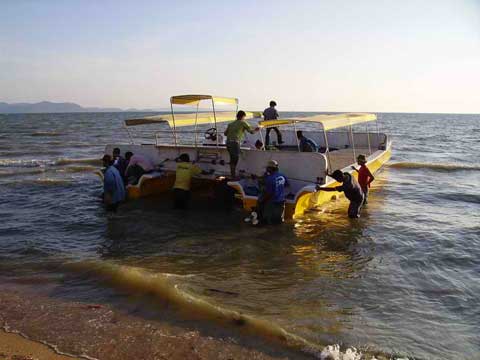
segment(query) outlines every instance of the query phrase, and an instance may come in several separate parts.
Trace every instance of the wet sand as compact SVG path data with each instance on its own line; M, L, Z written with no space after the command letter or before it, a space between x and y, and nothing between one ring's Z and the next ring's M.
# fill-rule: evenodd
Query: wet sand
M18 331L34 341L27 340L17 334L0 333L0 352L5 359L73 359L70 357L56 355L51 349L56 348L60 353L73 354L76 358L113 359L258 359L304 359L311 358L308 354L287 349L259 338L245 336L230 329L217 327L213 329L197 328L189 321L172 323L164 315L152 313L147 319L144 310L133 307L128 310L117 308L110 304L98 304L93 302L73 301L46 296L20 288L21 289L8 289L0 294L0 323L7 331ZM39 341L49 344L50 348L35 341ZM21 356L16 358L12 355Z
M0 360L71 360L75 358L58 354L46 345L33 341L27 339L18 334L12 333L8 333L4 331L0 331Z

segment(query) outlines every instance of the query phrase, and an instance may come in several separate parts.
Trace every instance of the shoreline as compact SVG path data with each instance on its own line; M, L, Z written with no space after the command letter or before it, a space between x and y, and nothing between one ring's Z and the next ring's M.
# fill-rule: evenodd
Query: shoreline
M0 332L0 360L33 360L31 359L39 360L80 360L79 358L72 356L65 355L57 353L56 351L47 345L27 338L18 333L5 331L3 328Z
M56 298L20 287L8 288L0 294L0 320L3 328L0 334L0 359L35 360L51 359L55 360L78 359L167 359L178 360L187 358L192 359L256 359L261 360L284 359L311 359L315 356L302 352L284 348L260 338L239 333L233 330L221 327L202 328L187 320L174 323L168 321L168 316L154 313L147 317L142 314L143 309L138 309L138 304L130 312L107 303L95 303ZM168 308L161 312L169 313ZM26 338L16 332L25 334ZM53 350L58 348L58 353Z

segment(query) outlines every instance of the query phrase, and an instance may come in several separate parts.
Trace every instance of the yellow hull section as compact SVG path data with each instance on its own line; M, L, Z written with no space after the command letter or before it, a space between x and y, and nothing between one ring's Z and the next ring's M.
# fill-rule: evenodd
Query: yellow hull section
M343 193L337 192L326 192L319 191L315 192L304 192L298 196L296 203L286 203L285 212L285 218L288 219L303 215L307 211L312 210L326 203L343 195ZM391 147L390 147L376 158L368 162L367 165L373 174L377 172L391 157ZM250 211L257 205L257 198L243 198L243 206L246 211ZM329 184L327 187L335 187L341 185L337 182ZM358 178L358 172L352 171L352 175L356 178Z
M303 215L306 211L314 209L344 194L340 192L326 192L318 191L314 193L305 193L299 196L296 204L289 204L293 208L289 211L292 217ZM374 175L391 157L391 146L385 152L378 157L367 163L369 169ZM327 187L335 187L341 185L337 181L328 185ZM351 171L353 176L358 179L358 173L355 171ZM288 213L286 208L286 215Z

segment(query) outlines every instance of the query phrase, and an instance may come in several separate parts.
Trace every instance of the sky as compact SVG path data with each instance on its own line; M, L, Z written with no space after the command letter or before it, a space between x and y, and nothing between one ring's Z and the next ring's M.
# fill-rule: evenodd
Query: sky
M0 102L70 101L86 106L137 108L166 107L171 95L198 93L238 97L242 108L253 110L263 109L272 98L277 101L279 110L480 113L480 0L296 0L150 1L0 0Z

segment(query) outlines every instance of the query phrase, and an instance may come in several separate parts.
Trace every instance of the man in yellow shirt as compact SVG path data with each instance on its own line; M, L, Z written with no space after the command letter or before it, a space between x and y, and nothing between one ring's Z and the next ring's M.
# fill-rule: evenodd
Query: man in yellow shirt
M176 170L176 178L173 189L174 191L174 209L187 209L190 200L191 194L190 190L192 177L201 174L213 174L213 169L209 172L205 172L199 167L191 163L190 160L189 155L183 152L178 159L178 162Z

